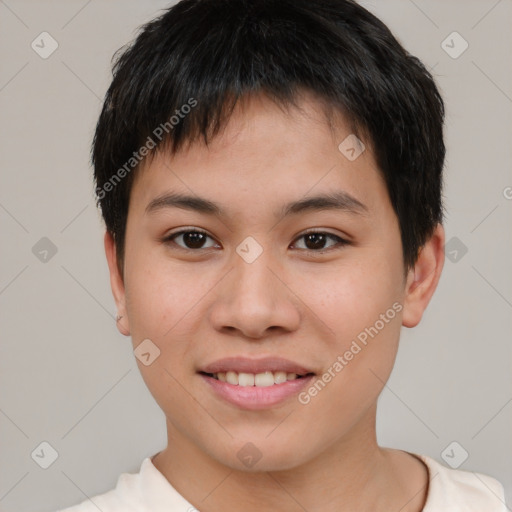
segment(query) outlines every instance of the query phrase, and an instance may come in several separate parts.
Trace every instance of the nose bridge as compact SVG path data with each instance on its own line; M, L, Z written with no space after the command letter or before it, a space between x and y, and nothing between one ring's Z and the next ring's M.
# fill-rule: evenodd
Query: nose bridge
M242 242L233 255L231 270L219 291L214 308L213 319L217 329L226 328L236 329L248 337L261 337L267 328L281 327L287 330L293 330L298 325L299 315L295 306L291 303L289 294L286 287L275 275L279 266L278 262L274 261L272 250L266 250L261 246L257 247L252 240L248 240L247 245Z
M270 293L275 287L275 277L268 267L272 267L272 252L269 248L264 248L253 239L248 241L247 239L237 247L236 254L233 259L234 269L232 279L232 294L240 299L242 297L249 299L253 297L254 301L263 299L269 306L273 301L274 294Z

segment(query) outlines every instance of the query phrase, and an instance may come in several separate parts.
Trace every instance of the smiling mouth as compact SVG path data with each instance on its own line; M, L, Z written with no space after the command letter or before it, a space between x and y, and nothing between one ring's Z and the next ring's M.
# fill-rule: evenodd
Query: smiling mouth
M307 377L314 375L313 373L300 374L294 373L288 373L284 371L278 371L274 372L268 371L256 374L252 373L237 372L233 371L226 372L211 373L199 372L201 374L219 381L228 383L235 386L248 387L268 387Z

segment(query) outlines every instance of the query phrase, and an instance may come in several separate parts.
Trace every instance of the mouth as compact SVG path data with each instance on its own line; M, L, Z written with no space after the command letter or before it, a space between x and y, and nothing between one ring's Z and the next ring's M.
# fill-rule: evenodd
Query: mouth
M314 375L314 373L310 372L299 374L292 372L288 372L284 371L266 371L258 373L251 373L231 371L210 373L204 372L198 372L201 374L221 382L226 382L231 385L245 387L268 387L285 383L288 381L292 381L309 377Z
M253 411L260 411L285 404L311 383L316 373L310 369L286 359L275 357L266 357L262 359L254 359L243 357L231 357L214 362L197 370L197 373L214 396L222 401L238 408Z

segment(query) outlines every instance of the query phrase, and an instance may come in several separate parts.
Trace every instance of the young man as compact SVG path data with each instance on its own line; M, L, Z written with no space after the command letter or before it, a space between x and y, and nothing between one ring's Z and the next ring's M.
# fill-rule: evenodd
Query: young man
M122 474L115 489L66 511L251 511L494 512L505 510L502 485L488 476L446 468L429 457L378 446L375 429L377 399L393 369L401 328L417 326L438 284L444 261L442 189L444 104L433 81L421 63L404 50L381 21L350 0L183 0L146 26L132 45L119 57L96 132L93 148L97 198L106 224L105 245L120 332L131 337L142 377L167 418L168 447L143 461L139 474Z

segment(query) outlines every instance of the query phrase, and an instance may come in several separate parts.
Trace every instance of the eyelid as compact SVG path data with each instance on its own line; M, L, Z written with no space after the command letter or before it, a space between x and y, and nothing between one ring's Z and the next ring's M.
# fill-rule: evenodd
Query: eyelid
M329 235L335 237L339 237L337 238L343 239L343 236L331 232L326 229L328 228L311 228L299 233L296 237L296 239L309 234L313 233L317 233Z
M191 249L183 247L175 243L173 239L177 237L186 233L193 232L198 232L203 234L215 241L217 243L216 239L205 230L200 228L190 226L190 227L185 226L180 228L176 231L165 235L162 237L161 242L166 243L173 243L175 247L179 250L190 252L194 252L198 253L207 250L212 249L211 247L195 249Z
M323 254L343 247L350 244L351 242L345 238L339 235L337 235L328 231L324 228L311 228L298 234L294 239L291 245L293 245L300 239L309 234L313 234L315 233L327 235L338 240L337 244L329 248L316 250L310 249L298 249L301 251L316 254ZM166 235L162 238L162 242L173 242L173 238L188 232L200 232L218 243L215 238L205 230L190 226L192 227L185 227L179 228L179 230ZM176 244L175 245L179 250L183 250L189 252L196 252L198 253L202 251L211 249L211 247L195 249L189 249Z
M325 249L314 250L310 249L300 249L300 251L307 252L313 255L320 255L334 251L352 243L348 239L336 234L332 233L328 231L324 228L311 228L297 235L292 243L293 245L298 240L309 234L323 234L338 240L338 242L333 246L329 247Z

